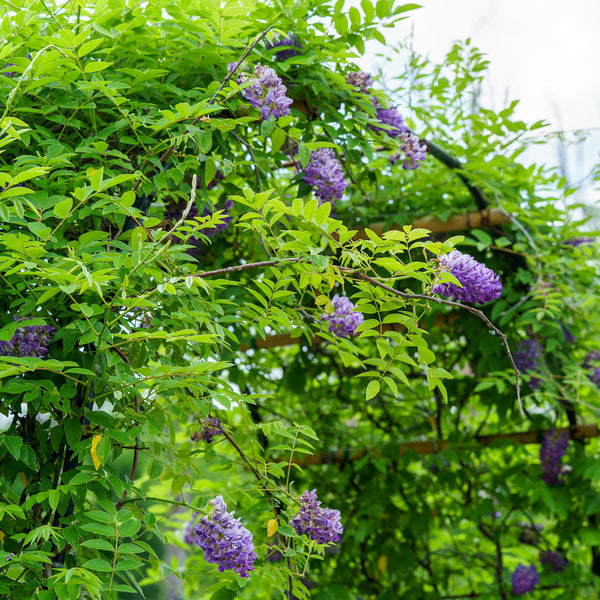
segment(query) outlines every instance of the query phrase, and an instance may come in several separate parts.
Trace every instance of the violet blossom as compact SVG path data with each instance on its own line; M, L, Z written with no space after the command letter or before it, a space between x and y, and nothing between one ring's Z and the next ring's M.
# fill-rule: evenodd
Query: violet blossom
M290 524L294 529L298 535L306 534L308 538L321 544L333 542L337 542L343 533L343 528L340 518L340 511L321 507L321 502L317 500L316 490L311 491L305 491L300 497L300 507L295 517L290 520Z
M357 327L364 321L364 317L362 313L354 311L354 305L346 296L340 296L336 294L331 301L334 309L333 313L326 313L321 316L321 321L328 324L328 329L330 333L340 338L347 337L354 335Z
M319 204L326 202L331 202L335 199L340 199L344 191L348 184L345 180L342 167L333 150L329 148L319 148L311 153L309 161L304 172L304 181L315 188L314 192L319 200Z
M439 257L439 264L444 270L448 271L461 283L462 287L452 283L441 283L434 286L431 291L461 302L467 302L481 304L497 299L501 294L503 287L498 275L484 265L478 262L471 256L456 250Z
M249 577L248 572L252 570L257 556L255 551L251 532L242 525L239 518L235 518L233 512L227 512L227 507L221 495L208 502L215 508L210 516L203 516L198 524L194 527L193 532L197 539L193 541L204 550L205 560L210 563L216 563L220 572L231 569L243 577Z

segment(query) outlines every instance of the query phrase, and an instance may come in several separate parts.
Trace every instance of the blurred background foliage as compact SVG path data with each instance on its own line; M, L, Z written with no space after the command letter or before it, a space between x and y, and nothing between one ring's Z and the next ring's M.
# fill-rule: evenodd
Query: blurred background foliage
M386 30L416 7L391 0L266 2L196 0L31 2L5 3L1 45L0 204L1 341L10 341L21 317L56 329L45 357L0 356L2 430L0 440L0 596L8 598L320 598L510 598L512 573L519 564L536 564L541 576L533 598L596 598L600 575L597 418L599 389L582 363L590 351L598 350L598 271L593 230L559 173L542 165L520 164L519 155L544 132L544 122L529 124L513 119L514 102L498 113L479 105L478 92L488 61L469 42L455 45L439 66L413 54L401 78L363 94L345 81L369 39L385 43ZM413 295L429 295L438 272L436 257L457 245L499 274L505 288L500 299L481 308L515 348L524 340L536 340L544 348L535 373L521 373L521 417L513 368L499 336L475 313ZM249 579L218 570L182 539L187 523L219 493L253 533L258 559ZM246 64L273 66L293 101L290 115L262 121L226 68L248 50ZM316 546L289 526L300 492L316 489L324 505L340 510L345 532L339 545ZM385 106L395 106L428 149L427 161L414 171L389 162L401 142L372 127L377 123L372 94ZM301 176L311 151L334 147L349 185L341 201L319 205ZM552 486L542 480L538 444L555 427L572 427L563 484ZM366 318L356 337L339 339L327 332L320 318L334 293L348 295ZM208 415L221 418L226 434L209 443L192 439ZM560 574L539 565L545 550L561 552L570 563ZM299 41L298 52L279 61L275 42L293 33ZM401 229L430 216L437 227ZM532 432L528 445L509 436L515 432ZM500 437L481 445L481 435ZM377 282L409 295L402 298Z

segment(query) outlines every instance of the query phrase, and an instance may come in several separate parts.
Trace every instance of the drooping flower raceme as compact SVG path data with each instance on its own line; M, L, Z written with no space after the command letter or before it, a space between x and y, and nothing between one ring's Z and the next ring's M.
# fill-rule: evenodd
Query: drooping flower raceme
M540 449L540 459L542 471L542 480L551 485L557 485L562 483L561 474L563 470L563 465L561 465L561 461L567 450L569 441L569 436L568 431L554 431L547 434L542 442Z
M281 62L288 59L302 54L302 45L296 36L292 33L286 37L274 39L272 42L268 41L266 43L267 48L271 49L283 47L283 48L275 52L275 59L279 62Z
M539 581L539 574L534 564L527 567L520 563L512 574L512 590L514 594L522 595L532 591L537 585Z
M321 507L321 502L317 500L316 490L306 491L300 496L300 507L296 516L290 520L290 524L299 535L306 534L308 538L321 544L333 542L337 542L343 533L343 528L340 518L340 511Z
M43 325L45 326L26 326L17 328L9 341L0 341L0 356L35 357L43 357L47 351L47 347L51 341L55 331L54 327ZM12 321L21 321L23 317L14 316Z
M442 268L448 271L461 283L462 287L452 283L442 283L434 286L432 292L463 302L482 304L497 299L500 295L503 288L498 276L493 271L477 261L471 256L454 249L450 253L440 256L439 261Z
M541 379L533 375L534 373L541 374L542 370L541 363L543 350L541 344L536 340L532 338L528 338L519 341L516 346L516 350L513 356L516 365L519 371L529 375L528 385L533 389L537 388L543 383Z
M405 170L415 170L423 163L427 156L427 146L420 143L419 137L405 128L398 136L401 141L400 152L394 154L390 156L390 161L394 166L400 161L403 155L402 165Z
M368 73L361 71L356 72L351 72L346 75L345 79L348 84L353 86L359 89L363 93L367 93L369 88L373 85L373 77Z
M585 357L583 362L583 366L587 373L588 378L600 389L600 351L592 350Z
M403 118L395 107L387 109L382 106L376 98L372 98L376 109L376 116L378 120L387 127L383 128L375 125L368 125L372 130L378 132L385 133L393 138L399 136L402 132L407 130L407 126Z
M252 78L243 72L238 79L238 83L250 82L250 85L242 90L242 94L254 107L259 108L263 120L268 120L272 117L278 118L289 114L292 101L286 94L287 89L273 69L269 67L257 64L254 69Z
M569 561L560 553L549 550L540 553L540 561L542 565L546 564L550 565L555 573L561 572L565 570L569 563Z
M194 528L193 532L198 539L191 543L197 543L204 551L205 561L218 564L219 571L231 569L238 573L243 577L249 577L248 572L252 570L257 556L255 551L251 532L242 525L239 518L235 518L233 512L227 512L227 507L221 495L208 502L215 508L211 516L204 516Z
M312 152L308 163L304 172L304 181L315 188L314 192L319 200L319 204L326 202L331 202L335 199L340 199L344 191L348 184L345 180L342 167L333 150L328 148L321 148Z
M328 328L329 332L341 338L350 336L354 334L356 329L364 320L363 314L354 310L354 305L346 296L340 296L336 294L331 301L334 308L333 313L326 313L321 316L321 321L328 324Z

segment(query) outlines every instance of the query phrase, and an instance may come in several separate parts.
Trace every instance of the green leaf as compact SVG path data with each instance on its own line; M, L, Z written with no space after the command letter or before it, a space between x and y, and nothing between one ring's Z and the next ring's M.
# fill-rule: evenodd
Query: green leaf
M307 146L303 144L299 144L298 148L298 152L301 164L303 168L307 168L306 167L310 159L310 151Z
M379 393L380 389L380 382L377 380L371 380L367 386L366 393L366 399L367 401L371 399L377 395Z
M15 460L19 460L21 451L21 447L23 446L23 440L18 436L7 436L3 438L4 445L7 449L15 459Z
M130 559L125 559L117 562L116 566L116 570L122 570L135 569L140 567L144 565L144 563L138 560Z
M62 219L66 217L70 213L73 203L72 198L66 198L66 199L56 204L53 209L54 213L58 218Z
M90 62L85 66L84 71L86 73L93 73L101 71L112 65L108 62L99 61L97 62Z
M63 424L64 431L67 442L71 447L80 441L82 433L82 427L79 421L74 419L70 419Z
M264 139L268 138L275 129L276 124L274 119L267 120L269 121L263 120L260 127L261 131L261 134Z
M112 572L112 567L106 560L95 558L84 563L83 567L91 570L105 572Z
M107 540L101 539L91 539L89 540L85 540L80 544L83 546L100 550L112 552L114 551L114 545L111 545Z
M136 534L140 527L140 522L134 519L122 523L119 527L119 535L122 537L130 537Z

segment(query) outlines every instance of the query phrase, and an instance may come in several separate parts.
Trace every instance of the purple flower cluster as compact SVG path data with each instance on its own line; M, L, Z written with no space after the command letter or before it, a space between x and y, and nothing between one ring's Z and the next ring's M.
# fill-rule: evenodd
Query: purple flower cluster
M45 355L49 344L55 331L55 327L45 326L28 326L17 328L9 341L0 341L0 356L35 357L41 358ZM21 321L23 317L14 316L13 321Z
M435 285L432 290L433 293L438 293L444 296L452 298L460 302L467 302L482 304L497 299L501 294L503 287L498 275L484 265L478 262L471 256L454 249L453 251L440 257L439 262L442 268L448 271L461 283L462 287L452 283L443 283Z
M321 544L332 542L337 542L343 533L343 527L340 520L340 511L321 507L321 502L317 500L316 490L306 491L300 496L300 507L296 516L290 520L290 524L299 535L306 534L308 538Z
M538 341L532 338L528 338L519 341L516 346L516 350L513 356L516 365L519 371L529 375L528 385L533 389L537 389L543 381L539 378L532 375L535 373L540 374L542 369L541 364L542 355L543 351L542 346Z
M193 529L194 539L191 534L185 538L201 547L204 551L205 561L218 564L218 569L222 572L227 569L232 569L243 577L249 577L248 572L252 570L257 556L254 550L253 538L251 532L242 525L239 518L235 518L233 512L227 513L227 507L221 495L208 502L215 507L212 515L202 517L199 523Z
M296 36L292 33L287 37L274 39L273 42L267 41L266 45L269 50L278 47L282 47L284 48L275 52L275 59L279 62L281 62L288 59L302 54L302 45Z
M387 109L380 105L378 101L374 98L373 101L376 108L376 115L378 120L388 127L386 129L373 125L368 126L375 132L387 133L390 137L394 138L398 136L407 129L404 119L394 107Z
M423 163L427 155L427 146L420 143L419 137L405 128L399 135L401 141L400 152L393 154L390 158L391 165L396 165L400 160L403 153L404 157L402 165L405 170L415 170Z
M587 375L590 380L600 389L600 351L592 350L586 356L583 362L583 368L588 371Z
M329 332L341 338L350 336L354 334L356 329L364 320L363 314L354 310L354 305L346 296L340 296L336 294L331 301L334 309L333 313L326 313L321 316L321 321L328 324L328 328Z
M263 120L268 120L272 117L278 118L279 117L289 115L292 99L286 96L287 88L283 85L281 80L272 68L258 64L254 67L253 78L243 73L238 77L238 83L244 83L250 80L250 85L242 90L243 97L247 100L255 107L260 109Z
M357 88L363 93L367 93L369 88L373 85L373 77L368 73L360 71L356 72L351 72L347 74L345 79L348 84Z
M6 71L2 74L6 77L16 77L17 75L17 73L13 71ZM7 67L15 66L14 63L6 63L4 68L9 68Z
M567 450L569 442L569 435L567 431L556 431L556 430L547 434L542 442L540 450L540 459L542 471L542 480L551 485L557 485L562 483L561 474L564 468L560 463Z
M542 565L549 564L556 574L565 570L569 563L569 561L560 553L548 550L541 553L540 557L540 561Z
M196 431L191 437L192 441L200 441L201 439L210 444L216 436L224 434L220 419L213 417L208 417L203 419L202 420L202 428L200 431Z
M512 590L514 594L522 595L532 591L537 585L539 581L539 574L534 564L527 567L520 563L512 574Z
M315 187L315 194L319 200L319 204L341 198L345 189L348 185L344 177L343 170L341 165L332 149L326 148L321 148L312 152L308 163L304 172L304 180L307 184Z

